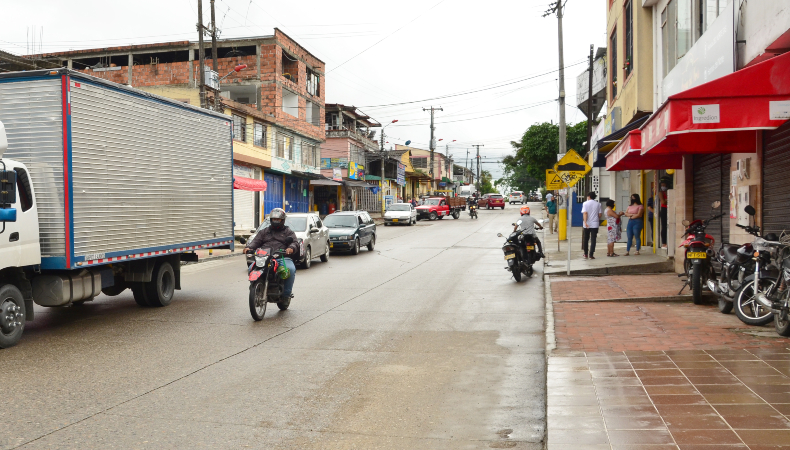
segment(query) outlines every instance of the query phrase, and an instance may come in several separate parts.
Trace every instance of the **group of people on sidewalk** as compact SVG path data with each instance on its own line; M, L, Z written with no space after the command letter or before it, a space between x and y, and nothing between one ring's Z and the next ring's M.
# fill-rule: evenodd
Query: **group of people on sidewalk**
M621 256L614 252L614 244L622 239L622 233L621 220L623 216L629 219L626 227L627 239L625 256L630 256L632 244L635 248L635 255L639 255L642 246L641 235L645 225L645 214L651 226L651 236L653 231L655 210L653 198L648 199L647 208L643 205L639 194L632 194L630 198L630 204L626 210L617 212L615 208L615 201L610 199L606 201L606 209L602 210L601 204L596 200L597 196L595 192L588 192L586 201L582 205L583 226L582 247L584 259L595 259L594 256L599 228L602 220L606 220L607 240L607 257L614 257ZM658 197L660 203L659 214L661 239L662 247L666 248L667 232L667 184L662 180ZM557 231L557 204L552 195L548 193L545 208L549 221L549 230L552 234Z

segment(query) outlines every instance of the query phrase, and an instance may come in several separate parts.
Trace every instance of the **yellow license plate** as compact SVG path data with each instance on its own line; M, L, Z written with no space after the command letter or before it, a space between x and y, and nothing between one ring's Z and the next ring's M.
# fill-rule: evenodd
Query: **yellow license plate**
M515 254L506 254L505 257L506 261L507 260L511 259L515 257Z
M330 243L330 248L333 248L334 244L332 243Z
M704 252L690 252L686 254L686 258L689 259L703 259L707 258L707 254Z
M400 219L394 219L391 221L396 222L400 221L398 220Z
M526 249L529 250L534 250L534 246L527 246Z

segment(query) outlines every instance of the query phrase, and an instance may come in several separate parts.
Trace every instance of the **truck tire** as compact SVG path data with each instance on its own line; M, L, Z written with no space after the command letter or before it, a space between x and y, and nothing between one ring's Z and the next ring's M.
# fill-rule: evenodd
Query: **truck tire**
M437 215L435 211L430 213L430 220L432 220L432 221L437 219Z
M145 284L146 297L150 306L161 307L168 306L172 301L175 288L175 276L174 271L171 265L168 261L162 261L156 266L152 275L152 280Z
M458 211L454 211L452 215L453 219L459 219L460 215L460 212Z
M135 302L142 307L146 307L151 306L148 301L145 288L144 283L138 282L134 282L136 283L132 283L131 288Z
M0 287L0 348L7 348L16 345L21 338L24 330L25 320L25 304L23 296L20 290L15 286L8 284Z

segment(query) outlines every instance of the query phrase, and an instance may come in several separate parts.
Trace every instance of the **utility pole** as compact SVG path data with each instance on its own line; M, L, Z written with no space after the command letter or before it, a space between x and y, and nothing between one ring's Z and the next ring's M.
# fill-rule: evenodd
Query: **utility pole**
M591 150L592 145L591 140L592 126L593 114L593 97L592 93L593 81L593 49L594 47L591 43L590 48L589 58L588 81L588 106L587 129L587 153L589 154Z
M479 145L476 144L471 146L476 147L477 151L476 159L477 161L477 174L476 191L479 192L480 190L480 152L479 148L484 145L481 144Z
M218 66L217 43L217 32L215 18L215 0L210 0L211 18L211 29L212 45L213 71L218 73ZM219 94L220 90L218 85L216 91L214 94L214 110L217 111L219 110Z
M204 30L202 14L202 0L198 0L198 21L197 28L199 35L199 92L201 108L206 108L205 76L204 67L204 61L205 57L204 52L204 41L203 36Z
M434 112L438 110L439 111L443 111L442 107L436 108L431 106L429 109L423 108L423 111L431 111L430 134L430 142L429 146L430 150L430 169L429 171L431 179L431 185L432 189L435 189L434 182L434 153L436 145L434 134L435 129L434 124Z

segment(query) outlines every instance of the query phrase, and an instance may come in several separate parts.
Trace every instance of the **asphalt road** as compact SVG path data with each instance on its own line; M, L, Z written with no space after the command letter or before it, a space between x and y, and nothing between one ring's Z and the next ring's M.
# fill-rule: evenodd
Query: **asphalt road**
M38 308L19 346L0 351L0 448L47 449L181 448L350 449L455 449L504 448L542 449L545 424L544 301L540 274L518 284L507 273L497 232L506 232L519 213L515 205L502 210L480 211L480 218L423 222L411 227L380 227L376 249L356 255L333 255L328 263L315 262L310 270L298 270L292 309L282 313L271 303L263 322L253 322L248 311L248 285L243 259L236 257L187 266L173 304L165 308L139 308L128 292L113 298L102 296L82 306L56 309Z

